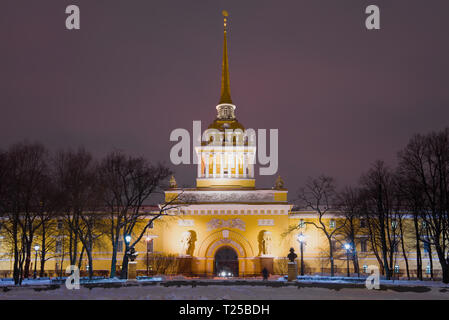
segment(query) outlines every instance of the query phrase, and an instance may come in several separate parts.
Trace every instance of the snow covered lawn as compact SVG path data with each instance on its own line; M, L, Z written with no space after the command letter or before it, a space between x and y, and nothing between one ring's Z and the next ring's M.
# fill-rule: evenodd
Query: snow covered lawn
M11 286L0 288L0 299L67 299L71 300L82 299L130 299L135 300L148 299L152 300L163 299L171 300L176 299L243 299L256 300L275 299L279 300L294 299L300 300L315 299L321 300L332 299L449 299L449 286L445 285L440 282L432 282L404 281L391 283L382 281L380 290L367 290L364 285L338 282L320 282L302 281L288 285L282 281L271 281L267 282L257 281L239 281L239 284L231 281L224 282L204 281L170 281L160 282L142 281L125 283L121 282L107 282L82 285L79 290L67 290L64 285L36 285L17 287Z

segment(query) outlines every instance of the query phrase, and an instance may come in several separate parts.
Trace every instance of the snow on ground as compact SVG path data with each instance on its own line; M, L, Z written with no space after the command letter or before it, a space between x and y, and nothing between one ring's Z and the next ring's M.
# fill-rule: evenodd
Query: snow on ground
M90 288L82 285L79 290L67 290L63 284L57 288L46 286L28 286L18 287L10 286L0 289L0 299L4 300L9 299L78 300L86 299L93 300L100 299L164 300L185 299L200 300L233 299L264 300L268 299L281 300L301 300L316 299L320 300L339 299L449 299L449 286L445 285L440 282L433 282L405 281L390 283L382 282L381 290L369 290L361 286L357 287L351 284L346 284L331 282L319 283L308 281L301 281L294 285L287 286L276 281L269 281L268 285L262 285L253 281L246 284L233 284L229 282L225 285L208 281L206 285L201 285L202 281L197 281L194 287L192 282L184 282L180 285L170 285L171 281L157 283L146 281L139 281L132 283L115 283L114 287L105 282L100 286L94 285ZM269 286L275 283L278 286Z

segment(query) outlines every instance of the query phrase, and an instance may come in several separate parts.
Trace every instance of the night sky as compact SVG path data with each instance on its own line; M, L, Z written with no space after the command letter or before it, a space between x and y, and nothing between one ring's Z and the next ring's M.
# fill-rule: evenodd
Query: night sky
M340 185L355 183L376 159L382 159L394 166L397 153L414 133L423 133L447 127L449 116L449 1L373 0L245 1L175 0L52 0L0 0L0 148L5 149L13 143L25 140L42 142L51 149L84 146L99 157L114 149L120 149L129 154L147 156L150 160L169 163L170 133L175 128L192 129L192 120L203 120L203 128L214 120L219 97L222 48L222 9L230 13L229 52L231 91L238 120L247 128L279 128L279 168L292 197L305 178L323 173L334 176ZM379 5L381 12L381 31L368 31L365 27L365 7L370 4ZM65 28L65 7L70 4L79 5L81 12L81 31L70 31ZM196 173L194 165L174 166L179 184L193 186ZM257 187L272 187L275 176L257 177Z

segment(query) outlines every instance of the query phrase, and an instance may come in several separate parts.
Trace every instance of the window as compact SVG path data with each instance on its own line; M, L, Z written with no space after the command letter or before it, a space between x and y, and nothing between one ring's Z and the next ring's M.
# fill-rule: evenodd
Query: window
M367 249L368 240L366 239L362 239L360 242L360 250L361 252L365 252L369 251Z
M393 219L391 223L391 225L392 229L396 229L397 227L397 223L396 219Z
M399 253L399 245L398 247L399 241L395 239L394 238L392 246L393 252L397 253L398 251Z
M305 226L305 224L304 219L300 219L299 226L299 228L304 228Z
M329 223L329 228L334 229L336 226L336 221L333 219L331 219Z
M425 253L429 253L430 249L429 243L428 242L424 242L423 249L424 247L424 251Z
M366 265L367 264L363 265L362 269L363 267L363 272L366 273L367 273L368 266Z
M123 241L121 240L119 240L117 244L117 252L123 252Z
M360 227L362 228L366 228L367 227L366 220L367 219L360 219Z
M400 268L399 265L395 265L394 267L394 271L395 273L399 273L400 272Z
M148 241L146 241L147 247L147 251L148 253L152 253L153 251L153 239L152 239Z
M57 223L57 228L58 230L62 230L63 228L63 221L62 220L58 220Z
M151 230L153 227L153 222L155 221L151 221L149 227Z
M428 265L426 267L426 274L431 274L431 267L432 266Z
M62 242L61 240L57 240L55 244L55 252L57 253L61 253L62 251Z

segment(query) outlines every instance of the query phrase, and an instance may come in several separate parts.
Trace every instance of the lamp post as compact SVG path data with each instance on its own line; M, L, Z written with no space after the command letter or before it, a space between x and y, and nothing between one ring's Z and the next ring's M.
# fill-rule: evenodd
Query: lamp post
M344 245L345 251L346 249L347 259L347 277L350 277L349 259L350 257L350 251L352 247L351 244L347 243Z
M300 275L303 276L304 276L304 264L303 253L303 249L306 236L301 233L297 236L297 239L300 244L300 248L301 264L301 270Z
M34 270L33 279L36 279L37 277L37 260L38 252L40 248L39 244L34 246L35 252L35 261Z

